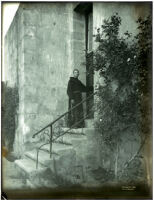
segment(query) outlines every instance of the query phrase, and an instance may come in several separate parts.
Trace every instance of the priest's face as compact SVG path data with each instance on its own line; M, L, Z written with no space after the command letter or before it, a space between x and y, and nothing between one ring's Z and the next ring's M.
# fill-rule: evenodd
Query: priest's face
M73 74L74 78L78 78L79 76L79 71L78 70L74 70Z

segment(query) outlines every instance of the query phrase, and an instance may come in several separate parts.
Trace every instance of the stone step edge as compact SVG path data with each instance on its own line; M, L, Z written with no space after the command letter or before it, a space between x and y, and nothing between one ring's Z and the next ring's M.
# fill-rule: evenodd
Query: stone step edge
M58 142L63 144L66 145L72 145L72 143L70 142L77 140L77 141L80 140L86 140L87 139L86 135L79 134L81 135L75 134L65 134L67 135L63 135L55 140L54 143L58 143ZM75 137L71 137L74 135L75 135ZM77 136L79 137L76 137Z
M71 143L66 141L67 140L60 141L59 137L58 139L53 142L56 143L62 144L70 146L73 145Z
M67 127L62 127L62 131L64 131L64 132L68 130L68 133L74 132L73 133L75 132L77 134L83 134L81 133L85 134L83 133L88 129L92 129L90 128L86 128L88 127L82 128L73 128L69 130L69 128Z
M23 158L25 159L20 159L15 161L15 165L21 169L22 169L29 177L30 173L40 172L38 171L46 170L46 167L43 167L39 165L38 169L35 169L37 168L32 165L31 170L28 170L28 169L22 162L26 160L29 162L31 162L35 162L31 160L31 161L30 160L30 159ZM32 163L34 164L36 163Z
M61 151L73 149L73 148L72 144L68 145L61 143L55 142L52 144L57 144L66 146L62 149L56 149L53 145L52 147L52 151L53 155L58 156L62 155L61 154ZM47 146L47 145L43 147L42 150L48 153L49 153L49 148ZM49 144L48 145L49 147Z
M32 152L26 152L25 155L27 157L33 161L34 162L36 162L37 158L35 155L35 158L33 154L29 154ZM38 164L44 167L47 167L45 163L42 161L40 161L39 157L38 159ZM46 160L46 162L50 161L48 162L53 161L53 158L53 157L52 155L50 159L50 157L49 155L49 159ZM59 159L59 157L61 156L57 155L54 154L55 157L58 157L56 158L54 158L55 159ZM46 153L48 153L47 151ZM45 151L44 150L44 152L45 152Z
M91 128L86 128L72 129L65 133L67 134L71 134L74 135L72 134L79 135L87 135L88 131L94 131L97 129L94 127L89 127ZM64 131L64 132L68 130L68 128L64 127L63 126L62 131Z

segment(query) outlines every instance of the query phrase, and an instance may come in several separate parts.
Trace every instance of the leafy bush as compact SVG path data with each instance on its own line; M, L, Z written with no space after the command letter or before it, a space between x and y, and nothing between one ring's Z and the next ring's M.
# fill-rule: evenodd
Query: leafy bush
M18 91L17 87L13 88L9 87L3 82L2 83L2 145L6 147L8 151L12 151L13 147L13 144L15 136L15 130L17 125L16 123L16 119L15 119L18 106L18 101L19 103L18 96Z
M98 47L93 53L93 67L95 71L99 71L100 76L104 78L104 85L100 86L98 94L99 98L99 106L98 113L99 119L96 123L97 128L99 128L102 134L103 142L112 150L117 162L120 143L122 142L122 138L126 131L135 132L141 135L141 138L145 138L145 136L151 133L150 124L151 112L150 108L151 102L152 63L151 65L152 49L152 28L151 17L147 17L147 19L137 19L139 33L134 37L128 31L123 34L123 36L119 36L119 28L121 24L121 19L117 12L108 19L105 19L101 29L97 29L97 35L95 35L95 41L98 42ZM117 168L115 170L115 175L117 175ZM116 162L114 167L116 168Z

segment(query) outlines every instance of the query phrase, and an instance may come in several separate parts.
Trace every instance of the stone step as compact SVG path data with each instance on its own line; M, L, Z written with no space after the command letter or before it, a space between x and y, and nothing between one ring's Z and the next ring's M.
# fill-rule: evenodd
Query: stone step
M34 149L38 148L42 145L42 141L41 140L35 141L31 141L33 140L29 141L24 144L25 148L25 151L30 151ZM45 143L45 142L44 141L44 143Z
M94 128L94 119L86 119L85 122L85 127L88 128Z
M49 167L45 167L41 164L38 163L38 167L36 170L36 162L31 159L27 157L27 158L22 159L18 160L15 161L16 168L19 174L24 178L26 182L26 186L29 188L33 189L44 188L44 187L51 188L57 187L54 176L51 170L50 169L51 165L53 169L54 164L53 159L51 164Z
M53 153L51 159L49 153L49 152L44 151L40 150L39 153L38 159L38 163L46 167L47 167L51 164L54 159L57 160L59 159L59 156ZM37 157L37 153L36 149L33 150L25 153L25 156L31 159L36 163Z
M26 184L29 188L33 189L37 189L37 187L28 179L26 180Z
M77 134L85 134L85 132L87 128L79 128L73 129L73 127L70 131L69 128L64 127L63 126L62 131L64 131L64 132L68 130L68 133Z
M63 153L65 151L67 151L73 149L73 146L72 145L68 145L59 143L53 143L52 146L52 152L55 154L60 156L62 152ZM48 145L50 144L46 145L43 147L41 148L44 150L48 152L50 151L50 145Z
M34 175L45 170L46 170L46 168L39 164L38 167L38 169L36 169L36 162L35 162L32 160L28 158L24 158L24 159L15 160L15 166L20 173L21 173L26 177L28 178L29 176Z
M72 145L72 141L73 142L80 140L83 140L81 141L86 140L86 136L81 134L72 134L66 133L66 134L58 138L55 142L64 143L65 144Z

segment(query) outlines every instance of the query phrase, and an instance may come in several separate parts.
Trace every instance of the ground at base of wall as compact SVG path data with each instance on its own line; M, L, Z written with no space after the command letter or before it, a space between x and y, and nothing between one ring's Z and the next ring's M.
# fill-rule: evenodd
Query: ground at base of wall
M36 189L37 187L31 183L31 181L24 176L25 175L20 172L19 172L15 166L13 158L10 155L9 160L4 157L2 159L2 191L5 191L3 192L10 190L10 191L17 190L24 190ZM53 187L51 186L53 189L55 186L55 184L53 184Z
M26 182L26 181L16 170L14 164L14 162L12 162L8 161L5 157L2 157L2 183L3 187L2 185L3 190L8 189L10 190L19 189L25 188L26 189L28 188Z
M33 187L29 181L23 176L18 172L19 171L15 168L13 159L12 157L12 162L8 161L4 156L2 159L2 163L3 169L2 167L2 172L3 178L2 176L3 189L24 189L28 189ZM115 180L114 173L106 170L102 168L98 168L97 170L92 170L88 172L88 174L87 181L83 183L78 185L80 187L97 187L109 185L116 185L122 183L122 181L120 180ZM141 168L138 174L134 169L135 165L136 167L136 162L134 161L130 167L130 169L126 170L126 172L123 177L123 181L128 184L129 183L135 185L136 185L137 182L141 184L146 182L145 178L141 172ZM70 180L63 179L60 177L56 177L55 181L58 188L65 186L63 185L71 186L71 182L68 181ZM134 178L132 180L132 177L128 178L127 173L129 173L130 175L130 171ZM55 187L55 183L54 185L53 189Z
M36 190L34 190L38 188L33 188L33 185L31 185L31 182L27 180L19 173L18 172L14 166L14 162L9 162L11 161L6 160L6 158L2 158L3 168L3 172L4 176L2 180L3 182L3 190L2 188L3 195L11 195L9 190L7 192L8 189L13 191L12 195L13 194L15 190L15 195L19 196L21 195L20 190L26 193L23 194L26 195L33 195L34 192L37 195L39 190L39 195L46 195L51 193L52 190L54 196L55 195L60 195L61 198L61 191L63 195L63 190L60 189L65 189L67 193L68 191L68 195L72 195L72 191L79 199L78 192L76 195L76 190L80 193L81 191L81 196L89 194L88 191L93 191L94 195L99 195L99 192L102 192L102 195L104 195L104 191L106 196L111 195L112 191L116 193L116 188L117 182L113 180L113 179L109 181L109 180L104 181L103 176L102 174L102 184L100 189L99 190L100 182L97 180L94 181L94 175L96 179L100 179L100 175L102 171L101 169L91 172L92 174L93 172L93 178L89 179L89 184L88 182L82 185L83 188L80 187L76 188L75 187L65 188L68 185L59 186L57 190L53 188L52 189L46 188L43 187L40 191L40 189ZM138 186L134 184L126 184L121 185L119 182L120 186L118 184L117 190L121 193L122 191L125 196L125 191L127 195L128 193L132 194L133 190L137 193L136 190ZM143 187L143 195L147 194L146 188ZM97 188L94 186L98 186L98 194L97 192ZM89 188L90 185L93 188ZM43 192L42 189L46 189ZM44 197L41 196L43 200ZM86 194L83 192L87 192ZM59 181L61 181L60 178ZM58 193L55 192L58 191ZM91 184L90 182L91 179ZM96 184L99 183L98 185ZM149 196L149 191L148 194Z

